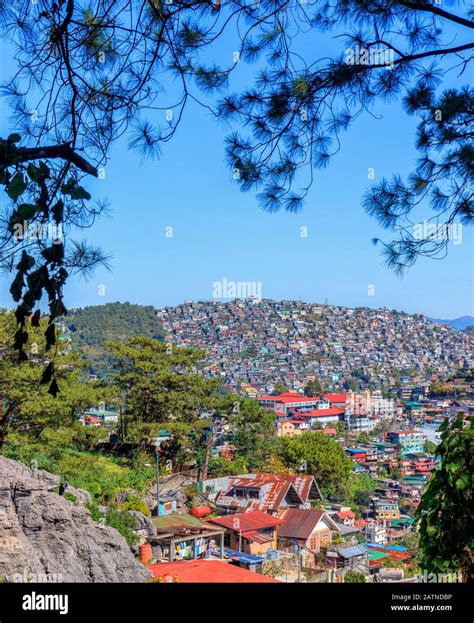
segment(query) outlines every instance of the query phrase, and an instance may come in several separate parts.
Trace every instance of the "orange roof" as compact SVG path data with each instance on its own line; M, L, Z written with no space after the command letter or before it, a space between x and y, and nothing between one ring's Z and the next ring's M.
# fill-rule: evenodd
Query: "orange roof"
M191 561L183 561L153 564L148 566L154 577L170 576L175 581L185 583L278 583L279 581L273 578L249 571L245 569L224 561L208 560L200 560Z

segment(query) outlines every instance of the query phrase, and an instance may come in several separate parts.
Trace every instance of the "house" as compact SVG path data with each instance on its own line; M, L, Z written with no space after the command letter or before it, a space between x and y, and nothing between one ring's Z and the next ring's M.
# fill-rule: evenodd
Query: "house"
M326 554L326 560L329 565L335 568L341 568L364 571L368 568L368 558L367 549L361 545L356 545L349 547L343 547L336 550L327 549Z
M380 520L391 521L394 519L398 519L400 515L399 510L398 504L398 500L392 499L373 497L371 500L371 508L373 516L376 520Z
M373 545L379 545L383 546L387 540L387 532L384 524L380 524L376 522L371 522L366 524L365 531L365 535L367 542Z
M83 421L85 426L99 426L102 424L102 420L96 417L89 415L84 415L83 417Z
M268 514L259 510L255 510L244 513L240 513L208 519L209 523L214 524L225 529L224 542L225 547L235 550L253 555L265 553L269 549L276 549L277 545L277 527L285 523L277 517Z
M355 513L351 510L342 510L335 513L333 517L340 524L346 526L353 527L355 520Z
M424 439L423 433L412 429L388 432L386 434L386 440L390 443L396 445L400 453L404 454L413 453L423 453Z
M318 423L322 425L330 424L334 424L340 421L344 414L344 410L337 407L332 406L327 408L322 407L306 411L299 412L293 417L297 417L309 422L310 426L313 426Z
M234 583L280 583L276 579L257 573L248 570L225 561L209 560L203 560L185 561L153 564L148 566L154 577L164 583Z
M361 463L365 463L367 459L367 455L365 450L361 448L346 448L345 452L349 457L350 458L356 462Z
M288 392L275 396L260 395L258 398L260 406L268 408L274 411L281 416L286 416L290 410L293 410L299 408L309 408L317 406L321 401L321 397L306 397L297 392Z
M361 414L353 414L349 412L346 412L344 418L346 425L348 430L357 432L359 433L368 432L374 429L376 422L375 418L367 415Z
M218 507L230 513L248 512L254 510L260 510L274 515L286 507L309 508L312 501L322 499L319 488L314 477L305 475L269 474L247 474L242 476L230 477L224 479L218 479L221 488L218 492L215 500ZM212 481L206 481L204 485L212 490Z
M285 523L278 528L278 549L285 551L295 551L297 548L303 555L304 566L310 567L314 565L314 553L318 553L324 548L331 544L333 532L337 532L339 528L335 521L325 511L310 509L290 508L282 511L279 516Z
M325 394L323 397L332 405L345 409L347 398L347 394L345 393L328 393L330 394Z
M192 515L173 513L168 515L153 517L152 522L156 529L157 535L148 537L148 541L152 546L153 555L158 561L166 560L170 561L206 558L213 556L220 558L224 558L224 528L207 523Z
M302 433L309 429L308 423L296 420L280 420L277 425L277 436L281 436L281 437L297 435Z

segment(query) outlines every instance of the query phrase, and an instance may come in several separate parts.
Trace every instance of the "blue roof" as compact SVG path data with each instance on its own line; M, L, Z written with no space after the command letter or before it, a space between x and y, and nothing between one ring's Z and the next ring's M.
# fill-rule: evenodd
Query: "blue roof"
M237 559L241 562L248 564L255 564L260 563L264 561L264 557L250 554L227 548L224 549L225 554L229 556L233 559Z
M350 558L363 555L367 553L367 551L365 547L358 545L359 546L355 546L343 549L340 549L338 553L344 558Z

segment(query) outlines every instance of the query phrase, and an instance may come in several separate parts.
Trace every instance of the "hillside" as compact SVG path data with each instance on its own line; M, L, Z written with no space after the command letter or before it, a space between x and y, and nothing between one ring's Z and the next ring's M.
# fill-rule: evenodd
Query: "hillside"
M71 310L67 317L63 319L66 337L71 338L73 349L79 351L88 362L90 371L98 374L106 372L110 369L112 360L103 345L106 340L123 341L135 336L161 338L163 334L162 326L156 315L152 306L144 306L127 303L115 302L97 306L92 306Z
M447 319L432 319L433 322L451 327L451 328L463 331L463 330L474 325L474 316L463 316L461 317L449 320Z
M394 310L338 307L300 301L238 300L224 302L188 302L181 305L160 309L157 313L163 323L166 341L174 342L181 346L193 346L207 351L207 375L223 379L226 384L235 388L244 382L263 392L271 393L278 382L295 389L303 388L307 381L316 376L324 386L344 389L364 387L394 389L408 383L419 385L440 378L445 378L473 360L473 341L468 334L459 333L419 315L411 315Z

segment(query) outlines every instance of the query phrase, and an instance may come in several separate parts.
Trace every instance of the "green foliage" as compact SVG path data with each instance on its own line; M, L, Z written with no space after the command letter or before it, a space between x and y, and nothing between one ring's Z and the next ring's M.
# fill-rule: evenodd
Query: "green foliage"
M285 384L281 383L277 383L273 392L272 391L272 395L279 395L281 394L289 391L288 387Z
M63 495L64 498L73 503L76 503L77 501L77 497L73 494L69 492L66 491Z
M446 419L440 428L441 434L441 442L437 449L437 453L441 458L441 466L435 470L424 491L416 513L419 524L421 559L423 568L434 573L461 572L465 581L472 581L474 570L474 536L473 471L472 450L474 446L473 416L468 418L467 423L463 422L464 414L461 413L450 425Z
M436 452L437 444L434 443L428 440L427 439L424 443L424 447L423 449L425 453L430 454L435 454Z
M108 373L112 370L114 359L104 345L106 341L111 340L122 343L135 336L158 338L162 337L163 331L161 324L156 315L152 306L145 306L117 302L96 306L90 306L79 309L72 310L64 320L71 334L74 349L80 352L87 364L91 372L98 374Z
M208 471L209 475L221 476L230 475L234 475L246 473L249 471L246 461L243 457L238 456L231 460L226 459L222 457L212 458L209 463Z
M349 570L345 573L344 578L344 583L365 583L365 577L363 573L356 571Z
M141 453L136 456L116 457L91 449L91 439L88 434L93 430L76 424L72 428L46 429L36 438L26 433L13 433L5 446L5 456L59 475L73 486L89 491L94 501L103 504L112 504L117 493L127 491L144 491L153 483L154 469L143 466L147 462Z
M81 411L98 403L101 398L101 389L95 385L81 382L81 364L76 354L66 354L58 350L56 356L46 357L44 350L41 346L41 331L47 324L45 320L40 321L38 328L29 322L24 325L30 337L28 349L29 359L20 365L15 359L12 347L16 323L12 313L0 313L0 352L3 356L0 360L0 398L3 402L3 408L0 414L0 452L7 436L13 430L27 430L37 434L47 426L72 425ZM59 393L52 392L50 383L53 365L55 378L62 385ZM43 366L48 362L47 368Z
M137 495L129 494L125 502L121 504L121 509L129 511L138 511L145 515L145 516L149 517L151 516L151 512L144 500Z
M308 382L304 389L304 392L305 396L310 397L320 396L323 394L323 390L321 385L318 379L315 379Z
M88 504L83 505L90 511L92 519L97 522L101 522L101 521L105 520L105 516L103 512L100 511L99 506L96 502L92 502Z
M134 531L136 524L136 520L134 516L127 511L110 508L107 510L106 517L106 521L108 525L116 529L126 540L130 548L132 548L138 543L139 539L138 535Z
M339 444L324 434L312 432L308 432L294 437L286 437L281 439L280 452L281 457L289 467L296 471L314 475L324 495L328 495L335 491L340 491L349 478L352 469L353 463L345 454Z
M260 407L256 400L231 397L232 402L239 404L239 409L230 420L234 431L232 442L235 448L236 458L233 460L242 459L249 469L257 471L275 454L278 442L276 435L275 416L270 412Z

